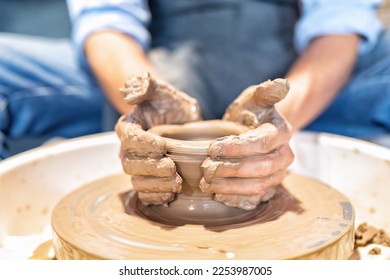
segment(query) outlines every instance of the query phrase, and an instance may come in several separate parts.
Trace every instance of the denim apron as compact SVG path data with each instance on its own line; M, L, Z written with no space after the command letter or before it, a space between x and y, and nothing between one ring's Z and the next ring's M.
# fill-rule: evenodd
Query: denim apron
M198 99L205 119L220 118L230 103L248 86L279 77L284 77L289 68L297 57L293 44L294 27L299 17L299 0L149 0L152 17L152 23L149 28L152 39L152 49L149 54L150 59L166 80ZM350 80L340 92L332 104L314 121L306 129L369 139L385 134L389 136L390 126L390 84L388 79L390 72L390 33L387 28L381 35L375 48L370 52L359 56Z
M293 38L294 26L298 17L298 6L297 1L291 0L268 1L264 0L183 0L178 1L166 0L150 0L149 4L152 16L152 22L149 28L152 40L152 49L148 55L164 78L182 90L198 99L202 109L203 117L207 119L221 117L228 106L245 88L253 84L257 84L268 79L283 77L296 57L293 45Z

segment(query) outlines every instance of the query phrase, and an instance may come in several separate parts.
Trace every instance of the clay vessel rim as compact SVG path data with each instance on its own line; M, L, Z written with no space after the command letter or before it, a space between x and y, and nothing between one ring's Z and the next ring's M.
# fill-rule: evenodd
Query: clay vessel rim
M238 123L222 120L205 120L203 121L196 121L183 124L165 124L152 127L147 131L162 137L167 143L167 151L171 153L200 154L198 155L207 154L209 145L216 139L225 136L238 135L242 133L247 132L249 128ZM208 140L187 140L177 139L167 136L161 136L165 134L173 134L178 133L182 134L186 133L190 134L197 130L204 132L207 131L230 131L227 133L221 133L221 136Z

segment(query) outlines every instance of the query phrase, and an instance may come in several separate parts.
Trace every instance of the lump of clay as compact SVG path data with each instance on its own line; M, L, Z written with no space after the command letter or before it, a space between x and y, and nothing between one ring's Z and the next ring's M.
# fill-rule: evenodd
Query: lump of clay
M357 247L361 246L365 246L372 243L385 246L390 247L390 236L382 229L378 229L365 223L361 223L357 228L355 232L355 246Z

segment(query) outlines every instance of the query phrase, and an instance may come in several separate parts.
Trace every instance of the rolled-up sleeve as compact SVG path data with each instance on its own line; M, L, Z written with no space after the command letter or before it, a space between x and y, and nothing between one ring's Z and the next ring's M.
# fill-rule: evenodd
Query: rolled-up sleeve
M104 30L112 30L126 34L132 37L145 51L149 48L150 42L150 36L147 27L150 20L150 13L147 4L145 0L67 0L70 16L72 23L72 38L81 64L86 65L86 60L84 52L84 44L89 35L97 31Z
M298 52L304 51L313 38L324 35L347 34L358 34L362 39L359 48L359 53L365 53L372 49L375 44L382 29L382 25L377 15L377 9L382 1L378 0L301 0L301 17L296 26L295 33L295 45Z

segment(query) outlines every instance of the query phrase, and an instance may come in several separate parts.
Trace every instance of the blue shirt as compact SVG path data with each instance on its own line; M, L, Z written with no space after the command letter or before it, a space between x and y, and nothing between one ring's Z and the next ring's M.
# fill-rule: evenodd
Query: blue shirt
M295 27L294 40L297 52L303 52L311 40L315 37L328 34L359 34L363 39L360 44L360 53L365 53L372 49L377 41L379 33L382 29L382 25L377 16L377 9L383 0L301 0L301 16ZM147 26L151 18L150 12L146 0L67 0L72 23L73 23L73 39L81 62L86 63L83 48L86 38L92 33L101 30L113 30L127 34L137 41L142 48L146 51L150 48L150 34L148 33Z

